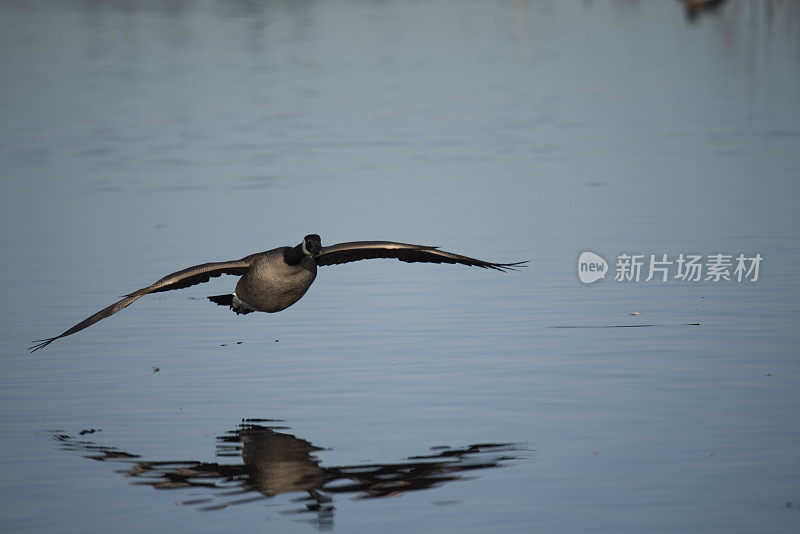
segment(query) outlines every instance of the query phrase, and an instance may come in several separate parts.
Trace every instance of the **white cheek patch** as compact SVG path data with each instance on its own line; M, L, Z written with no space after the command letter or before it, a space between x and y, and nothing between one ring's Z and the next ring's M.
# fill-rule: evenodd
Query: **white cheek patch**
M307 256L311 255L307 248L306 247L306 242L305 239L302 243L302 250L303 254Z

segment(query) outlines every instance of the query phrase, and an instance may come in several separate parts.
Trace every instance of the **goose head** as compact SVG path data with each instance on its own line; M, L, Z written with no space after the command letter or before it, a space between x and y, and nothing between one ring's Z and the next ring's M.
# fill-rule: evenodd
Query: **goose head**
M301 248L304 255L309 256L313 256L319 253L322 249L320 236L316 234L310 234L305 236L303 241L301 244Z

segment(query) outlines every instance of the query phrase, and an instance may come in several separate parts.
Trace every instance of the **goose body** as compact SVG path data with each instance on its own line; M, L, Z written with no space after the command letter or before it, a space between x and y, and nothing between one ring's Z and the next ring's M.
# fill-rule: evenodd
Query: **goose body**
M235 291L231 297L231 309L240 314L258 311L273 313L287 308L298 301L308 290L316 277L317 266L312 256L305 254L295 266L287 263L285 257L287 253L285 248L278 248L258 254L253 258L252 266L238 281ZM226 300L217 304L228 304Z
M126 295L120 300L89 317L57 336L34 341L29 350L34 352L48 345L57 339L76 333L120 311L144 295L183 288L202 283L224 274L241 276L233 293L208 297L214 303L229 307L238 314L245 314L257 311L272 313L286 309L302 298L316 278L317 267L376 258L394 258L409 263L418 262L459 264L502 271L510 270L527 262L495 263L447 252L435 247L387 241L362 241L341 243L322 248L319 234L309 234L295 247L281 247L247 256L239 260L206 263L181 270L166 276L148 286Z

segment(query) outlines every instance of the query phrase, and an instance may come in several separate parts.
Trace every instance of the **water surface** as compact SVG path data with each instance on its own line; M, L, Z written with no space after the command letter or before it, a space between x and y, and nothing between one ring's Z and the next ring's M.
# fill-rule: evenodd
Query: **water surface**
M798 309L800 82L800 4L790 1L728 1L711 10L688 13L682 2L440 2L0 2L0 214L2 218L0 402L0 524L3 531L50 532L277 530L504 532L785 532L800 529ZM324 244L363 239L387 239L428 244L493 261L532 260L532 267L505 274L463 267L378 260L324 268L301 302L279 314L236 316L204 299L231 290L233 278L142 299L114 317L28 356L28 341L58 333L131 291L183 267L297 243L308 233L320 233ZM596 251L612 264L620 254L762 254L759 281L579 282L575 262L582 250ZM296 445L295 466L318 482L299 487L291 469L261 487L256 464L270 470L271 444L249 464L240 423L252 419L273 420L260 435ZM397 484L420 462L438 464L421 489L366 497L370 484L353 491L331 469ZM172 492L152 489L214 463L225 471ZM116 451L120 458L91 461L100 451Z

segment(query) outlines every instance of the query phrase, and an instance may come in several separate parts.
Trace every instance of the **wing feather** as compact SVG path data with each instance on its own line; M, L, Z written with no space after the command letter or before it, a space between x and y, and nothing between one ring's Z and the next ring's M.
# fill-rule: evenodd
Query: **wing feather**
M57 336L34 341L29 350L34 352L48 345L57 339L76 333L120 311L141 297L147 294L179 289L206 282L212 277L217 277L223 274L236 275L242 275L247 272L257 254L253 254L239 260L224 262L211 262L187 268L168 275L148 286L126 295L120 300L89 317Z
M508 263L495 263L469 257L441 250L437 247L386 241L360 241L335 244L324 248L314 257L318 266L332 265L368 259L381 258L393 258L410 263L417 262L459 264L503 271L511 270L528 262L527 261Z

